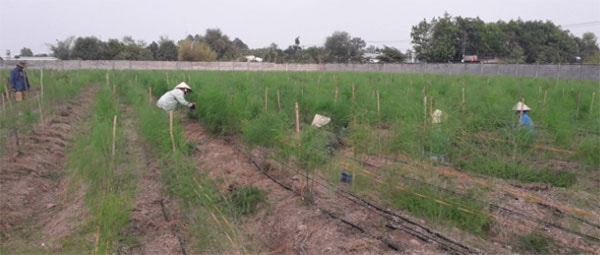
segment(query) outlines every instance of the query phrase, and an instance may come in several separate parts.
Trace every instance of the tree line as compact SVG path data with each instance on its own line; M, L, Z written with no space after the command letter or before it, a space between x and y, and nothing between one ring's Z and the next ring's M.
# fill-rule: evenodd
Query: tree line
M468 55L475 55L485 58L492 58L504 63L539 63L543 64L580 62L600 64L600 52L595 34L588 32L580 38L548 21L529 21L515 20L486 23L478 18L453 17L446 13L443 16L421 21L410 29L413 49L402 52L396 48L385 46L381 47L367 46L364 40L343 31L336 31L327 37L323 46L301 47L300 37L296 37L290 45L283 49L274 43L264 48L251 49L239 38L231 39L219 29L207 29L204 35L189 35L185 38L176 42L164 37L148 44L143 41L137 41L128 36L120 40L114 39L103 41L95 37L70 37L49 46L52 56L62 60L144 60L167 61L250 61L245 56L256 56L266 62L283 63L363 63L374 59L386 63L401 63L408 60L420 62L437 63L458 62ZM23 48L20 56L34 56L30 49Z
M463 59L464 55L474 55L500 59L505 63L569 63L577 61L582 61L588 63L600 63L600 51L596 42L597 38L593 33L586 33L580 38L563 29L549 21L532 21L512 20L508 22L500 21L492 23L486 23L478 18L471 18L453 17L446 13L441 17L434 18L429 21L425 20L412 27L411 36L416 58L426 62L449 62Z

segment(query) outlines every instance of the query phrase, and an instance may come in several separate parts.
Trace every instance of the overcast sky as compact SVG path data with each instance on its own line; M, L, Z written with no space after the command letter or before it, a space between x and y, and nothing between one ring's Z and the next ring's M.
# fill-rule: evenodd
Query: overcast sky
M429 22L432 18L443 16L444 12L465 18L479 18L486 22L507 21L520 19L524 21L548 20L580 37L585 32L593 32L600 38L600 0L415 0L411 1L391 0L239 0L167 0L0 0L0 56L4 57L7 49L15 56L25 47L31 49L34 54L50 53L48 44L56 45L57 40L62 41L71 36L80 37L94 36L105 42L111 39L121 39L126 36L149 43L165 37L176 42L190 34L204 35L207 29L219 29L232 40L238 37L251 48L264 48L275 42L282 50L293 44L298 35L302 46L323 46L326 39L336 31L344 31L355 37L361 37L368 45L397 47L401 52L411 48L410 28L425 19Z

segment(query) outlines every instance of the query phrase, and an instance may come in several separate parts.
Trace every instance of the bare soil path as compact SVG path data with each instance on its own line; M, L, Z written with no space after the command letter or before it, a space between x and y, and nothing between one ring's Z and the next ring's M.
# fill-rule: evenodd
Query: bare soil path
M146 146L139 136L129 108L125 107L123 111L124 126L126 130L127 144L125 152L132 167L126 169L134 171L139 178L133 210L130 217L130 227L124 231L124 235L135 244L131 247L124 247L122 243L118 250L123 254L140 255L155 255L186 254L186 248L179 229L179 212L177 204L164 194L164 188L161 181L161 176L159 163L155 154L157 153Z
M84 89L79 96L63 105L58 106L52 115L44 117L43 122L38 123L31 132L22 132L18 139L14 136L2 145L7 153L0 156L0 251L5 250L12 254L25 254L35 251L46 250L50 252L58 251L62 248L61 238L71 235L77 231L77 224L85 219L87 213L84 203L85 187L79 186L74 190L69 190L71 181L65 169L65 155L73 139L80 130L80 126L89 115L97 89L96 85Z

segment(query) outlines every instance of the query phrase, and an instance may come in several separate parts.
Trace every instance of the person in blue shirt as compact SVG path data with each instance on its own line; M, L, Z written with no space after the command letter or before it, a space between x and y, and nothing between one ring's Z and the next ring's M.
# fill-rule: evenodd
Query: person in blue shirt
M11 71L9 80L11 89L14 93L15 92L17 101L21 101L24 97L24 93L29 90L31 86L28 79L25 69L26 62L20 61L16 64L16 67Z
M526 105L520 101L511 109L519 116L519 125L517 126L525 128L528 131L533 134L535 130L534 124L528 113L531 109Z

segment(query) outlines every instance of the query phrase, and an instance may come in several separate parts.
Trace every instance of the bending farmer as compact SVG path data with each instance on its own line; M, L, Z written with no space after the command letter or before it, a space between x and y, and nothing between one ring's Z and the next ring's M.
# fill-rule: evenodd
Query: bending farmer
M157 102L157 106L162 109L168 112L175 110L178 104L184 105L192 110L196 108L195 103L187 102L184 96L193 90L184 82L182 82L173 89L167 92L161 96Z

